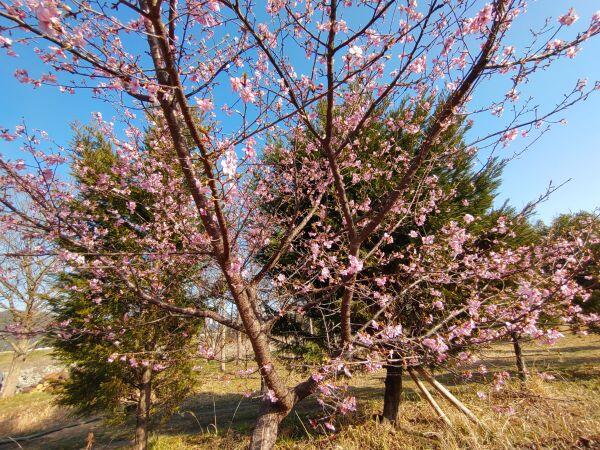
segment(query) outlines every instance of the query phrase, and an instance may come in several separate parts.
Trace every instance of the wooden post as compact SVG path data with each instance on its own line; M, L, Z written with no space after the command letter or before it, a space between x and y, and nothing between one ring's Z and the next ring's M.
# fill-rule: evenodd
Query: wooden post
M527 371L518 335L514 332L511 337L512 339L515 356L518 373L519 378L523 382L527 380Z
M393 423L397 422L401 400L402 388L402 361L391 361L385 366L386 372L384 395L383 415L383 419Z
M425 386L410 367L408 371L411 377L428 402L433 408L437 414L444 422L448 427L452 427L452 424L439 405L432 396Z
M416 368L417 371L441 394L454 406L462 412L473 422L480 426L484 427L483 423L461 402L440 383L432 377L422 368Z

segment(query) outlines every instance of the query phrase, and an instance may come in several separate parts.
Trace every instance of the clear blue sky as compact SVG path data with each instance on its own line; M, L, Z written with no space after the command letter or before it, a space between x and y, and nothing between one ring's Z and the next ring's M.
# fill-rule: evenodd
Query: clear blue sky
M573 179L538 208L538 217L546 221L563 212L575 212L582 209L590 210L600 206L600 91L588 101L576 106L563 115L569 121L567 126L556 126L523 155L511 163L505 171L499 202L508 199L517 208L544 192L550 179L557 185L569 178ZM19 49L23 57L17 58L0 57L0 85L3 93L0 110L0 127L13 128L25 118L28 126L45 130L60 144L66 144L71 136L69 124L74 121L89 122L92 111L100 111L107 119L115 114L109 106L91 97L88 92L80 91L74 95L62 94L56 88L42 87L37 90L19 83L12 77L16 68L27 68L34 77L42 73L42 65L29 49ZM550 105L558 98L556 93L569 89L579 77L586 76L591 84L600 79L600 38L596 38L586 44L580 54L573 60L564 61L555 66L552 71L532 79L525 91ZM572 5L582 17L577 25L587 25L592 14L600 8L600 0L543 0L531 3L529 19L539 24L547 16L557 17ZM16 150L10 143L0 142L0 152L10 155ZM515 29L515 44L526 30ZM517 139L507 151L511 152L519 149ZM493 85L485 88L492 91Z

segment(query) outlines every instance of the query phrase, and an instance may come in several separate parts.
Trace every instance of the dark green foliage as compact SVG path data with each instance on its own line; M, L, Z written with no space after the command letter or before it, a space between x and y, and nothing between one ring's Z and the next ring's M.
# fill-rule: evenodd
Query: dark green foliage
M435 234L452 221L464 224L463 218L467 213L479 219L466 226L469 232L479 237L478 246L483 249L492 249L497 243L497 236L491 230L501 215L514 222L510 229L515 233L503 241L513 246L537 240L537 231L523 218L506 205L494 211L493 206L505 161L492 159L482 164L475 159L475 153L465 146L464 137L468 127L459 121L446 129L406 191L414 203L426 203L432 192L420 184L426 177L435 177L439 196L435 209L427 214L426 221L418 227L421 235ZM343 174L348 199L358 205L367 199L376 206L403 176L406 167L395 163L399 149L409 155L414 154L420 146L419 133L405 133L402 127L392 129L387 125L402 116L409 110L406 104L368 125L353 145L361 164L384 175L375 177L369 182L352 183L354 169L345 169ZM283 352L295 354L306 361L308 355L312 363L335 348L339 339L338 316L341 289L325 294L308 294L304 301L308 303L319 301L320 309L308 309L304 315L291 314L281 319L274 330L285 342L281 347ZM389 241L380 248L384 253L401 255L408 245L420 246L420 239L411 238L409 233L416 228L413 219L395 228ZM396 312L406 331L416 334L421 332L420 325L427 323L423 308L418 307L420 299L412 298L410 302L401 302ZM326 213L314 219L329 224L335 230L343 230L343 219L332 192L325 196ZM353 302L352 321L356 328L368 322L375 312L371 307L357 299ZM405 261L400 256L385 267L369 268L367 264L361 273L362 279L397 273L399 265ZM452 292L445 288L443 295L449 309L455 303L460 305L469 293L454 287ZM298 277L298 273L293 273L295 255L291 251L277 269L277 273ZM412 112L414 120L426 126L429 112L418 109ZM371 248L381 237L381 232L372 235L362 248ZM396 279L396 286L388 286L397 292L402 290L402 283L410 284L411 280ZM275 196L272 208L281 210L284 199ZM389 142L394 142L387 152L377 152ZM291 142L283 145L298 147L301 143ZM291 212L297 206L291 204L287 206ZM276 248L278 244L275 239L271 248ZM452 157L448 158L448 149L451 149ZM305 233L311 232L308 226Z
M143 301L133 287L116 271L107 270L95 290L90 286L97 277L91 271L80 269L62 273L57 282L59 295L50 302L58 322L64 325L64 332L54 342L55 356L70 368L70 378L58 385L59 403L72 406L81 414L105 413L110 420L117 421L124 419L129 409L137 403L141 395L143 371L151 367L152 412L159 411L166 415L176 409L182 400L199 381L193 369L197 335L202 323L199 319L181 318ZM152 204L153 194L133 186L128 196L102 194L92 189L101 177L119 177L118 173L112 170L117 161L111 147L98 132L90 128L84 127L76 130L74 146L77 150L73 167L73 175L81 192L71 205L72 211L90 218L87 224L90 228L99 227L106 231L101 240L107 254L125 253L138 254L147 250L135 237L140 224L151 222L153 218L147 205ZM186 269L168 270L158 275L169 281L166 296L176 304L189 306L189 284L197 268L192 266ZM59 242L60 246L69 251L77 251L73 243ZM140 267L152 260L142 257L132 261ZM118 211L126 220L118 222L110 211ZM85 255L89 261L105 262L96 255ZM127 204L130 200L136 203L135 211L128 211ZM143 285L153 280L137 279L137 283Z

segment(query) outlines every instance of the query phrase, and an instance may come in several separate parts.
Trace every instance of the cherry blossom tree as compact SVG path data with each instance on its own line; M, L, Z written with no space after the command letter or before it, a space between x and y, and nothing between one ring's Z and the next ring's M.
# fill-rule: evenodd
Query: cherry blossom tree
M8 397L15 394L22 367L30 354L46 336L46 331L52 319L48 304L49 299L52 294L53 278L59 265L55 257L37 255L39 242L27 235L4 229L4 233L0 241L3 254L0 270L0 311L3 321L0 331L0 335L10 346L13 352L10 368L3 382L1 397Z
M600 219L597 211L591 212L582 211L575 214L563 214L554 219L548 228L543 230L554 238L580 239L588 249L589 257L577 275L576 281L590 293L590 297L578 299L577 304L589 319L589 323L574 322L575 331L585 334L589 331L598 332L600 309L600 285L598 265L600 261Z
M520 136L525 146L560 119L561 112L598 89L580 79L572 89L541 105L527 95L527 82L562 58L574 58L581 44L600 33L600 14L580 20L574 9L539 26L529 22L524 0L495 0L489 3L460 0L397 1L365 0L328 2L271 0L264 4L236 0L83 2L47 0L0 3L1 45L11 57L20 47L37 43L35 50L49 71L36 77L26 67L14 73L19 81L37 86L52 85L70 94L88 88L98 97L112 102L124 119L124 133L102 121L101 125L118 151L122 167L160 194L163 226L151 234L153 242L146 245L163 265L185 265L207 260L207 269L224 288L221 293L236 307L239 324L203 306L182 308L164 299L160 283L137 288L144 300L169 310L207 318L245 332L252 346L256 362L267 389L250 448L273 448L280 422L299 401L317 390L328 391L325 378L346 368L365 330L353 326L352 307L361 293L363 269L391 262L397 255L386 255L382 246L399 224L423 224L437 202L435 178L423 178L422 189L428 192L429 202L414 204L409 191L415 179L437 159L456 159L454 147L435 155L431 152L445 130L458 120L498 117L494 129L479 130L468 146L489 157ZM297 284L292 277L269 278L312 220L325 212L321 202L325 192L333 192L343 221L340 230L312 227L312 241L297 249L297 268L342 291L339 309L341 336L338 356L298 386L288 387L277 370L269 344L271 328L285 312L298 307L294 293L313 289L305 274ZM43 133L22 127L2 133L6 140L24 139L24 159L1 159L3 216L17 226L30 226L57 239L79 241L63 258L80 265L82 253L96 253L97 266L130 267L131 254L119 259L97 251L97 236L61 206L70 193L69 184L56 169L69 155L44 149ZM404 256L404 276L412 278L414 286L445 282L435 274L460 273L462 263L470 267L465 285L473 289L473 302L484 304L481 280L500 279L512 270L524 270L528 259L538 263L572 247L493 253L479 252L463 222L452 222L436 237L416 235L423 249ZM400 117L390 125L414 134L417 144L411 152L378 150L379 167L364 166L355 154L366 126L386 113L387 106L402 101L427 113ZM410 341L423 350L417 357L440 358L452 332L461 340L471 335L465 327L485 316L474 314L459 324L448 314L456 328L449 329L444 318L418 339L406 335L395 321L373 333L380 341L395 347ZM347 195L351 185L370 183L379 178L394 180L389 189L357 206ZM167 158L146 158L140 127L150 119ZM303 143L278 160L269 157L274 147L270 141L284 135L297 136ZM269 185L278 186L294 200L266 214L260 205L269 199ZM186 248L173 250L157 231L174 232L173 227L185 227ZM18 209L14 196L29 196L38 208L31 216ZM482 87L492 82L501 87L495 97L479 96ZM533 30L526 39L515 39L509 31L516 26ZM528 315L533 307L523 300L509 316ZM274 288L289 293L283 303L272 298ZM269 258L259 265L254 257L269 247ZM130 185L118 187L99 179L101 188L128 190ZM157 176L152 169L156 163L170 176ZM501 220L496 226L502 235L510 231ZM341 399L344 412L352 408L353 401ZM549 289L569 282L560 277ZM341 103L349 115L336 114ZM502 331L476 338L486 341ZM171 193L176 192L181 202L173 203ZM386 307L371 317L378 321ZM473 255L464 262L457 255Z

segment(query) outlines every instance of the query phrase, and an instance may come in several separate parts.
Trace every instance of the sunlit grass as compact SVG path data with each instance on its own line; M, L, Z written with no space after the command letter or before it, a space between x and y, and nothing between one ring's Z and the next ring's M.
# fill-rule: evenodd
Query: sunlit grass
M569 336L552 349L530 343L525 346L528 366L533 374L525 385L514 377L503 390L495 392L489 382L476 377L469 380L447 373L436 373L437 377L485 423L485 429L473 424L441 398L436 397L453 424L453 428L447 428L437 417L429 405L421 399L414 384L406 376L400 423L395 427L378 423L374 418L382 408L383 372L369 375L358 375L349 380L352 392L358 398L359 410L339 423L337 435L312 429L307 419L318 413L318 406L313 398L302 403L282 424L278 448L310 450L323 449L438 449L581 448L600 448L600 338L596 336L581 337ZM235 373L245 365L229 364L223 374L216 363L199 363L204 375L198 389L182 406L178 414L152 431L151 448L156 450L201 449L241 449L247 447L248 437L258 411L258 399L244 397L243 392L259 390L259 377L240 378ZM52 406L52 394L36 392L0 401L0 435L26 433L69 420L65 411ZM510 344L495 346L483 353L482 360L492 370L514 370ZM40 448L79 448L90 428L81 427L59 436L47 436ZM126 441L132 437L132 428L99 427L95 430L97 442L106 444L112 440L112 448L127 448ZM297 373L283 371L290 384L303 377ZM540 373L554 375L554 380L544 380Z

